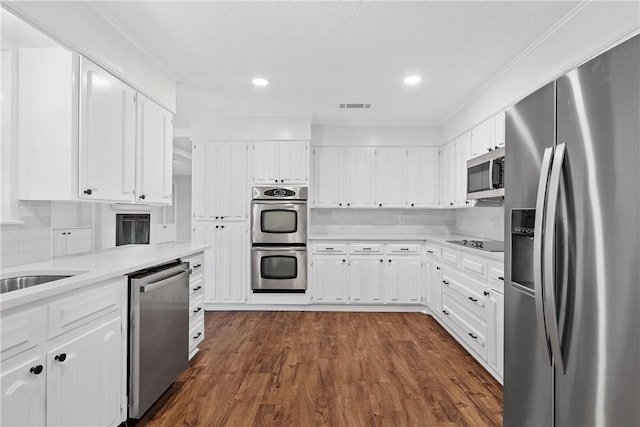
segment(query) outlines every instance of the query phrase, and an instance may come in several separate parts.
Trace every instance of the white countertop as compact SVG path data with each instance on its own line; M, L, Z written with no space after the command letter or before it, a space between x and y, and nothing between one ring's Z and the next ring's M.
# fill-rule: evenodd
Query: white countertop
M317 240L346 241L426 241L449 247L479 256L481 256L503 262L504 258L504 252L490 252L449 243L446 242L450 240L488 240L486 239L465 235L449 234L405 233L353 233L349 234L341 233L335 233L327 234L315 233L308 236L309 241Z
M149 245L128 245L86 254L75 255L57 258L50 261L28 264L2 269L2 278L24 275L58 274L62 275L77 274L72 277L23 289L0 294L0 308L4 310L102 281L125 275L135 271L189 256L210 248L210 245L202 245L186 241Z

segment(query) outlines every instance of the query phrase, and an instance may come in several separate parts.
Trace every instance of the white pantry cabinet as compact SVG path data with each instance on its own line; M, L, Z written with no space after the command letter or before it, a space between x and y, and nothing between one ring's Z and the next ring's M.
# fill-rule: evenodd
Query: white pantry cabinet
M253 153L253 180L254 184L274 184L278 183L287 184L304 184L308 183L308 169L309 160L308 153L309 145L308 141L261 141L252 143Z
M63 256L92 251L94 246L93 241L94 230L93 227L78 227L80 228L57 229L52 229L52 235L53 239L52 244L52 256L54 257Z
M248 250L248 243L247 226L245 222L195 221L192 231L193 235L192 241L202 244L211 244L211 249L206 251L204 260L205 270L204 275L205 303L245 303L247 298Z
M116 426L126 419L126 317L127 283L125 277L110 280L59 295L22 307L2 311L2 345L0 373L1 382L1 425L84 426Z
M312 202L312 207L349 207L353 208L374 207L374 201L375 163L376 147L316 147L313 151L314 157L315 183Z
M136 140L136 91L105 70L83 57L80 61L80 130L79 159L79 178L80 198L94 200L128 202L135 202Z
M171 113L141 94L136 94L137 112L137 142L136 146L137 152L136 157L137 161L136 172L136 200L141 203L170 204L172 199L173 141L173 117Z
M194 220L223 220L246 221L248 208L250 201L249 189L247 185L247 161L248 145L244 142L194 142L192 146L192 208Z

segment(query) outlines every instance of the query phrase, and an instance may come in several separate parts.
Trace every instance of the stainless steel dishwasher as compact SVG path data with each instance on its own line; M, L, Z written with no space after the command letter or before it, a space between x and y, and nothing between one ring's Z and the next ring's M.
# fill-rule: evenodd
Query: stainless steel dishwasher
M129 275L130 322L129 327L129 417L139 419L172 384L188 365L189 331L189 264L178 261L144 270Z

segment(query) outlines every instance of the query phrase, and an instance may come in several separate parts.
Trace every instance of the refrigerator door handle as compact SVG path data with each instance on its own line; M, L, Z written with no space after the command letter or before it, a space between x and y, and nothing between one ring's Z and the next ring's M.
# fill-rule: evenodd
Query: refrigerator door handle
M563 165L566 151L566 144L562 143L557 145L554 155L550 177L547 204L547 217L545 223L544 240L543 245L544 267L545 307L544 311L549 334L554 363L561 371L564 375L565 370L560 341L557 312L554 259L555 259L555 220L557 212L561 175Z
M533 258L534 282L535 300L536 318L539 342L543 355L543 361L546 365L551 366L551 352L549 343L547 327L545 319L544 306L543 269L542 259L543 257L543 243L544 233L545 207L547 196L547 187L553 154L553 147L549 147L544 150L537 193L535 217L534 221L534 245Z

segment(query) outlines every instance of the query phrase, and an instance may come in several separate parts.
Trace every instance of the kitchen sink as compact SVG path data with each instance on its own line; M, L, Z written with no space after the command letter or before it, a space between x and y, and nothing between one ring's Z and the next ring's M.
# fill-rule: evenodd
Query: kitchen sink
M74 276L72 275L46 275L31 275L12 277L0 279L0 294L30 287Z

